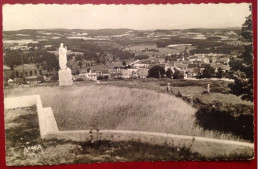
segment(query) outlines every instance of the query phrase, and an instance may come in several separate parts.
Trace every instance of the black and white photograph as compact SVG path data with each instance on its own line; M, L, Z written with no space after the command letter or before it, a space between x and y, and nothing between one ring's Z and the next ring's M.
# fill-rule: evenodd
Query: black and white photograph
M250 3L214 3L209 4L158 4L133 5L54 4L6 4L2 7L3 40L4 125L5 131L6 165L13 166L76 164L109 162L156 161L221 161L250 160L254 159L254 90L252 7Z

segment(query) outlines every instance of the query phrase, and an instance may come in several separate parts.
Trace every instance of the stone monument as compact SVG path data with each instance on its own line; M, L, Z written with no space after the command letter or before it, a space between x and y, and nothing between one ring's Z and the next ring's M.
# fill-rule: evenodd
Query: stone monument
M60 69L59 72L59 86L69 86L73 84L71 70L67 67L66 63L67 65L67 55L66 57L67 51L67 46L63 47L63 43L61 43L59 49L59 65Z

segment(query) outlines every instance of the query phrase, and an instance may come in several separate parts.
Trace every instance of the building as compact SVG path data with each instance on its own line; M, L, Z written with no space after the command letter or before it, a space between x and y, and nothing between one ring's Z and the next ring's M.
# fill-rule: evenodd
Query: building
M200 74L202 74L203 71L207 65L211 65L209 64L201 63L197 64L191 63L192 64L188 64L188 66L186 70L186 71L188 74L189 75L194 77Z
M174 61L173 65L178 68L181 69L187 69L188 65L189 64L182 61Z
M15 77L23 77L23 70L24 72L24 77L29 77L36 76L34 77L41 75L41 73L42 73L40 69L37 68L35 64L23 64L25 65L21 65L14 67L14 71Z
M125 78L137 78L138 76L137 71L139 70L137 69L121 69L121 72L122 76L120 77Z
M88 80L92 80L96 81L97 79L97 73L95 72L91 72L91 70L89 70L89 72L86 70L82 70L79 75L84 75Z
M139 78L147 78L149 69L143 68L141 68L137 70L138 79Z
M231 31L224 33L229 36L237 36L237 32L236 34L234 31Z
M227 72L230 71L230 67L228 65L220 64L213 64L213 63L209 65L213 68L214 68L215 72L217 72L219 68L221 68L223 72Z
M109 74L111 78L118 78L122 77L122 74L120 69L108 69Z
M109 76L110 75L108 70L106 69L102 69L104 70L101 70L102 75L106 75Z
M220 58L220 63L227 65L229 64L230 59L227 57L223 57L225 58Z
M3 67L4 71L3 69L4 77L4 79L7 79L8 81L9 77L10 79L13 74L13 70L10 70L12 69L8 66L4 65Z

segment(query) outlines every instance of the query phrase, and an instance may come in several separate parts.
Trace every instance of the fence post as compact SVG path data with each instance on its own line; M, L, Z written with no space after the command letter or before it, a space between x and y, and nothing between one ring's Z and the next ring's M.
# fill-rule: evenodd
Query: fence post
M210 84L208 84L207 87L207 92L210 93Z
M170 90L170 83L167 83L167 92L170 92L171 88Z

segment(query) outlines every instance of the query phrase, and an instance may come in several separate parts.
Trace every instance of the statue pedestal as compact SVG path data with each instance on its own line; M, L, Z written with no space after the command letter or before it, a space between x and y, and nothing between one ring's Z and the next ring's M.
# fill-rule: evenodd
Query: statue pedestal
M73 85L71 70L68 68L64 70L59 70L59 86L69 86Z

